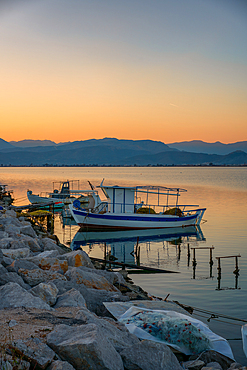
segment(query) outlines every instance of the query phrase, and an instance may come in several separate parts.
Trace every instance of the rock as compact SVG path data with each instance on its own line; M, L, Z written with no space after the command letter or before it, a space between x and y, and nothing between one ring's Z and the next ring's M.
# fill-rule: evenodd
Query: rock
M75 370L75 369L72 365L65 361L60 361L59 360L52 362L47 368L47 370Z
M3 254L1 248L0 250L0 265L2 263L3 259Z
M4 238L8 238L8 233L4 231L1 231L0 229L0 240Z
M87 309L84 308L77 312L75 318L82 320L88 324L94 324L101 329L103 333L104 333L108 340L119 353L126 348L131 347L134 345L139 343L140 341L136 336L130 333L127 329L124 324L116 322L115 320L109 321L107 319L98 317Z
M55 250L61 255L65 254L66 253L63 249L58 246L57 245L52 239L48 238L43 238L42 241L44 251L48 251Z
M33 238L36 238L37 236L34 230L31 225L26 225L28 226L22 226L20 229L20 233L21 233L25 235L27 235Z
M54 307L54 308L65 307L86 307L86 302L85 300L79 291L74 289L71 289L62 295L58 296L56 304Z
M3 274L7 273L8 271L0 262L0 276Z
M126 283L122 275L116 272L109 272L111 271L93 269L93 272L91 268L84 266L77 267L86 272L92 272L97 275L102 276L106 279L112 284L120 283L124 284Z
M9 308L25 307L28 308L37 308L42 309L51 310L50 306L44 302L44 301L37 297L35 297L30 293L23 288L18 284L16 283L10 282L0 287L0 309Z
M27 247L24 241L20 239L16 239L18 240L14 240L10 242L9 250L10 249L18 249L25 248Z
M8 218L6 217L10 218L14 218L14 220L17 216L16 212L13 210L6 210L5 213L5 217Z
M65 275L68 280L72 280L73 281L77 284L84 284L86 287L94 289L104 290L108 291L119 292L117 288L111 284L102 276L100 276L92 272L85 271L79 268L74 267L70 270L67 271Z
M185 369L194 370L201 370L202 368L205 364L203 361L196 359L195 360L187 361L188 362L183 362L183 365Z
M13 238L9 237L5 237L1 239L0 240L0 249L9 249L11 246L11 242L15 241L14 240ZM6 234L8 235L7 232Z
M21 248L19 249L2 249L3 255L12 259L12 260L15 259L24 258L28 257L30 253L30 249L28 248Z
M13 319L11 321L10 319L9 326L11 328L17 325L17 321Z
M202 370L222 370L222 369L221 365L216 362L210 362L212 363L208 363L205 367L202 367Z
M45 271L39 268L31 270L24 269L20 268L18 272L18 274L22 277L25 282L31 286L34 286L40 284L38 283L47 282L56 279L62 279L66 281L66 278L62 275L58 273L55 272Z
M7 270L10 272L18 272L20 268L30 270L37 269L37 265L33 263L26 259L17 259L12 262L11 265L7 266Z
M49 305L52 306L56 303L58 290L56 286L52 283L51 282L49 283L41 283L31 289L30 292L31 293L35 296L39 297L40 298Z
M7 272L6 274L0 275L0 286L2 286L10 282L16 283L20 285L20 286L26 290L28 290L31 288L30 285L26 284L23 280L21 276L20 276L15 272Z
M147 340L142 340L141 342L123 350L120 354L123 360L125 370L183 370L179 363L177 359L170 349L163 343L159 343Z
M22 239L25 244L26 247L31 248L29 249L33 252L41 252L42 250L42 249L39 243L37 238L33 238L27 235L22 235Z
M213 350L208 350L208 351L201 353L198 358L198 355L197 358L198 360L202 360L205 364L207 364L211 362L216 362L220 364L223 370L227 370L234 361L231 359ZM194 356L190 356L191 361L192 360Z
M228 369L229 370L239 369L243 367L242 366L240 363L233 362L235 363L232 363Z
M5 232L7 232L9 236L15 238L13 239L18 239L16 238L20 237L20 226L15 226L14 224L10 224L5 226Z
M46 251L45 251L41 253L40 253L36 256L29 259L32 260L30 259L38 257L41 258L50 258L57 257L59 254L60 253L56 250L48 250Z
M54 257L43 257L39 255L32 257L31 261L37 265L39 267L44 270L48 270L52 268L53 270L58 272L61 271L61 273L66 273L66 272L68 269L68 264L67 260L59 260L58 258ZM43 254L42 252L41 255Z
M13 261L13 259L5 256L4 254L3 256L2 265L5 267L10 266Z
M68 261L68 265L74 267L85 266L94 269L94 267L90 259L86 253L86 252L83 251L82 250L78 251L73 251L68 253L64 256L67 260Z
M31 363L32 368L45 369L52 361L55 356L55 352L45 344L38 338L31 338L24 341L20 340L15 340L17 341L12 342L11 346L10 346L13 353L17 353L23 358Z
M62 359L67 361L74 366L77 370L81 369L108 370L124 370L121 357L109 342L101 329L94 324L89 324L87 325L83 325L70 327L65 325L57 325L53 331L47 336L47 343L60 357Z

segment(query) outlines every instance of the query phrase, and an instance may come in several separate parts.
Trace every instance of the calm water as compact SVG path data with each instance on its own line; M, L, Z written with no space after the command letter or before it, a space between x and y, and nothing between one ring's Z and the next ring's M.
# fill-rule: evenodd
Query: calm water
M151 294L163 298L170 294L169 299L196 307L247 320L247 312L246 308L247 300L247 268L247 168L199 168L0 168L0 181L9 185L17 199L16 205L27 204L26 191L30 189L35 193L52 190L52 181L80 180L81 188L88 188L87 179L97 186L105 177L105 184L132 185L158 185L184 187L189 191L181 197L182 204L196 204L207 208L200 230L190 229L179 231L180 235L149 235L149 232L115 233L108 235L77 234L78 226L67 226L61 227L60 217L56 216L55 232L63 243L69 243L74 239L74 245L83 245L83 249L93 257L103 257L104 238L108 238L107 249L117 256L120 261L135 262L135 257L129 253L133 251L139 236L140 260L142 264L181 272L176 274L130 275L135 283ZM207 322L210 315L195 316L207 323L213 331L229 340L236 359L243 364L247 365L247 360L243 354L240 329L243 323L235 321L226 322L213 319ZM188 259L188 244L192 247L214 247L213 254L214 264L210 272L209 257L209 250L205 249L196 252L197 265L194 271L192 264L192 252ZM233 274L235 267L235 259L231 258L222 260L222 268L221 279L217 279L218 275L216 257L235 255L240 254L239 262L240 274L238 278Z

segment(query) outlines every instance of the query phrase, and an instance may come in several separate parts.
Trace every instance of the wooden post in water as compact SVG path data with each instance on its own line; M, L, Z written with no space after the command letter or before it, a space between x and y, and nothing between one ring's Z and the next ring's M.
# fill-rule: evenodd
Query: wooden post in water
M190 262L190 247L188 242L187 247L187 253L188 261L187 265L189 268Z

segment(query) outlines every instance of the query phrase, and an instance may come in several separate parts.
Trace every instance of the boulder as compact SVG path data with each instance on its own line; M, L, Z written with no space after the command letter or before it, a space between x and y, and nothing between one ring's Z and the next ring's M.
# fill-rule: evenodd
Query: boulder
M8 237L8 233L4 231L1 231L0 229L0 240L4 238L7 238Z
M11 237L5 237L1 239L0 240L0 249L6 249L10 248L11 244L12 241L13 243L14 239ZM7 232L6 234L8 235Z
M10 242L9 250L10 249L16 249L27 248L27 247L24 241L20 239L17 239ZM30 249L29 247L28 249Z
M26 225L28 226L22 226L20 229L20 233L21 233L25 235L27 235L33 238L36 238L37 236L34 230L31 225Z
M30 249L28 248L21 248L19 249L2 249L3 255L12 259L12 260L21 258L25 258L29 256L30 252Z
M127 329L123 323L119 323L112 319L100 318L96 315L91 312L87 309L84 308L77 312L75 318L82 320L88 324L94 324L101 329L103 333L104 333L108 340L117 351L120 352L126 348L131 347L134 345L139 343L140 341L136 336L130 333Z
M12 218L16 219L17 215L15 211L13 210L6 210L5 213L5 217L8 218Z
M205 364L203 361L196 359L195 360L187 361L183 363L184 368L190 370L201 370Z
M70 327L72 326L61 325L57 325L51 333L47 335L47 343L60 357L62 359L67 361L74 366L74 368L78 370L82 369L107 370L123 370L123 364L120 356L108 340L106 336L101 329L94 324L89 324Z
M119 292L118 289L102 276L97 275L94 271L93 269L92 272L82 270L82 269L74 267L73 269L67 271L65 275L68 280L72 280L73 281L77 284L84 284L86 287L94 289L104 290L108 291Z
M120 354L123 360L125 370L180 370L184 369L180 365L176 357L167 345L163 343L160 343L147 340L142 340L142 341L134 345L123 350Z
M42 309L51 310L50 306L44 302L44 301L37 297L35 297L30 293L23 288L18 284L16 283L10 282L0 287L0 309L9 308L25 307L26 308L35 308Z
M204 352L198 356L197 355L197 359L202 361L206 364L210 363L211 362L216 362L220 364L223 370L227 370L234 361L220 353L213 350L209 350L209 351ZM190 356L191 361L192 360L195 359L195 356Z
M40 268L44 270L48 270L52 268L53 271L61 272L63 275L68 269L68 264L67 260L61 260L55 257L42 257L43 253L40 254L34 257L30 260Z
M8 272L8 270L6 274L0 275L0 286L2 286L10 282L16 283L20 285L20 286L26 290L29 290L31 287L23 281L22 277L20 276L15 272Z
M45 271L39 268L31 270L24 269L20 268L18 271L18 273L23 279L26 283L33 287L34 286L39 284L39 283L51 281L57 279L61 279L65 281L66 281L66 278L62 275L58 273L55 272Z
M37 265L33 263L26 259L16 259L18 260L14 260L8 267L7 265L7 270L10 272L18 272L20 268L30 270L37 269Z
M59 360L52 362L47 368L47 370L75 370L75 369L71 364L66 361L60 361Z
M8 271L0 262L0 276L3 274L7 273Z
M56 355L54 351L45 344L38 338L31 338L24 341L22 340L17 340L11 343L10 347L13 353L18 354L24 359L30 361L32 368L42 369L46 369L47 367L52 361Z
M51 306L52 306L56 303L58 290L56 286L52 283L51 282L49 283L41 283L31 289L30 292L31 293L35 296L39 297L40 298L45 302Z
M54 308L65 307L86 307L86 302L85 300L79 291L72 288L72 289L63 294L59 296L58 295L57 301L54 307Z
M11 223L12 224L5 225L5 232L7 232L9 236L14 238L15 239L20 237L20 226L15 226L15 225Z
M37 257L42 258L50 258L57 257L59 254L60 253L56 250L48 250L43 252L42 252L37 255L38 256L32 257L33 258ZM31 261L31 257L30 259Z
M9 257L6 257L4 254L3 256L2 265L5 267L9 266L13 261L13 259Z
M97 269L93 269L93 272L91 268L84 266L77 267L86 272L92 272L102 277L102 276L106 279L112 284L118 284L116 283L126 284L126 282L120 273L116 272L112 272L104 270Z
M81 251L83 250L79 250L77 251L73 251L68 253L64 256L67 260L68 261L68 265L74 267L84 266L94 269L94 267L90 259L86 253L87 252Z
M60 255L62 255L68 252L65 251L56 244L56 242L49 238L43 238L42 241L42 243L44 251L49 251L53 250L57 251Z
M29 249L33 252L41 252L42 250L42 249L39 243L37 238L34 238L27 235L22 235L22 239L21 239L25 244L26 247L31 248Z
M220 364L216 362L211 362L207 364L206 367L202 367L202 370L222 370L222 368Z

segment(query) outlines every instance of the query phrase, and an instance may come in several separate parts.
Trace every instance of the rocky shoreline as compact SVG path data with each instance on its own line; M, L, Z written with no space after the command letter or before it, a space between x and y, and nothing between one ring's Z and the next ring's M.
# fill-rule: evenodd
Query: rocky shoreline
M1 210L0 216L0 370L32 369L63 370L83 369L128 370L179 370L183 369L198 370L208 370L247 369L241 365L218 353L210 350L198 356L187 356L174 352L166 344L145 340L141 340L129 332L123 324L115 320L102 302L129 302L135 300L150 300L148 294L130 282L124 273L103 270L100 264L92 262L84 250L70 251L56 239L46 234L22 215L12 210Z

